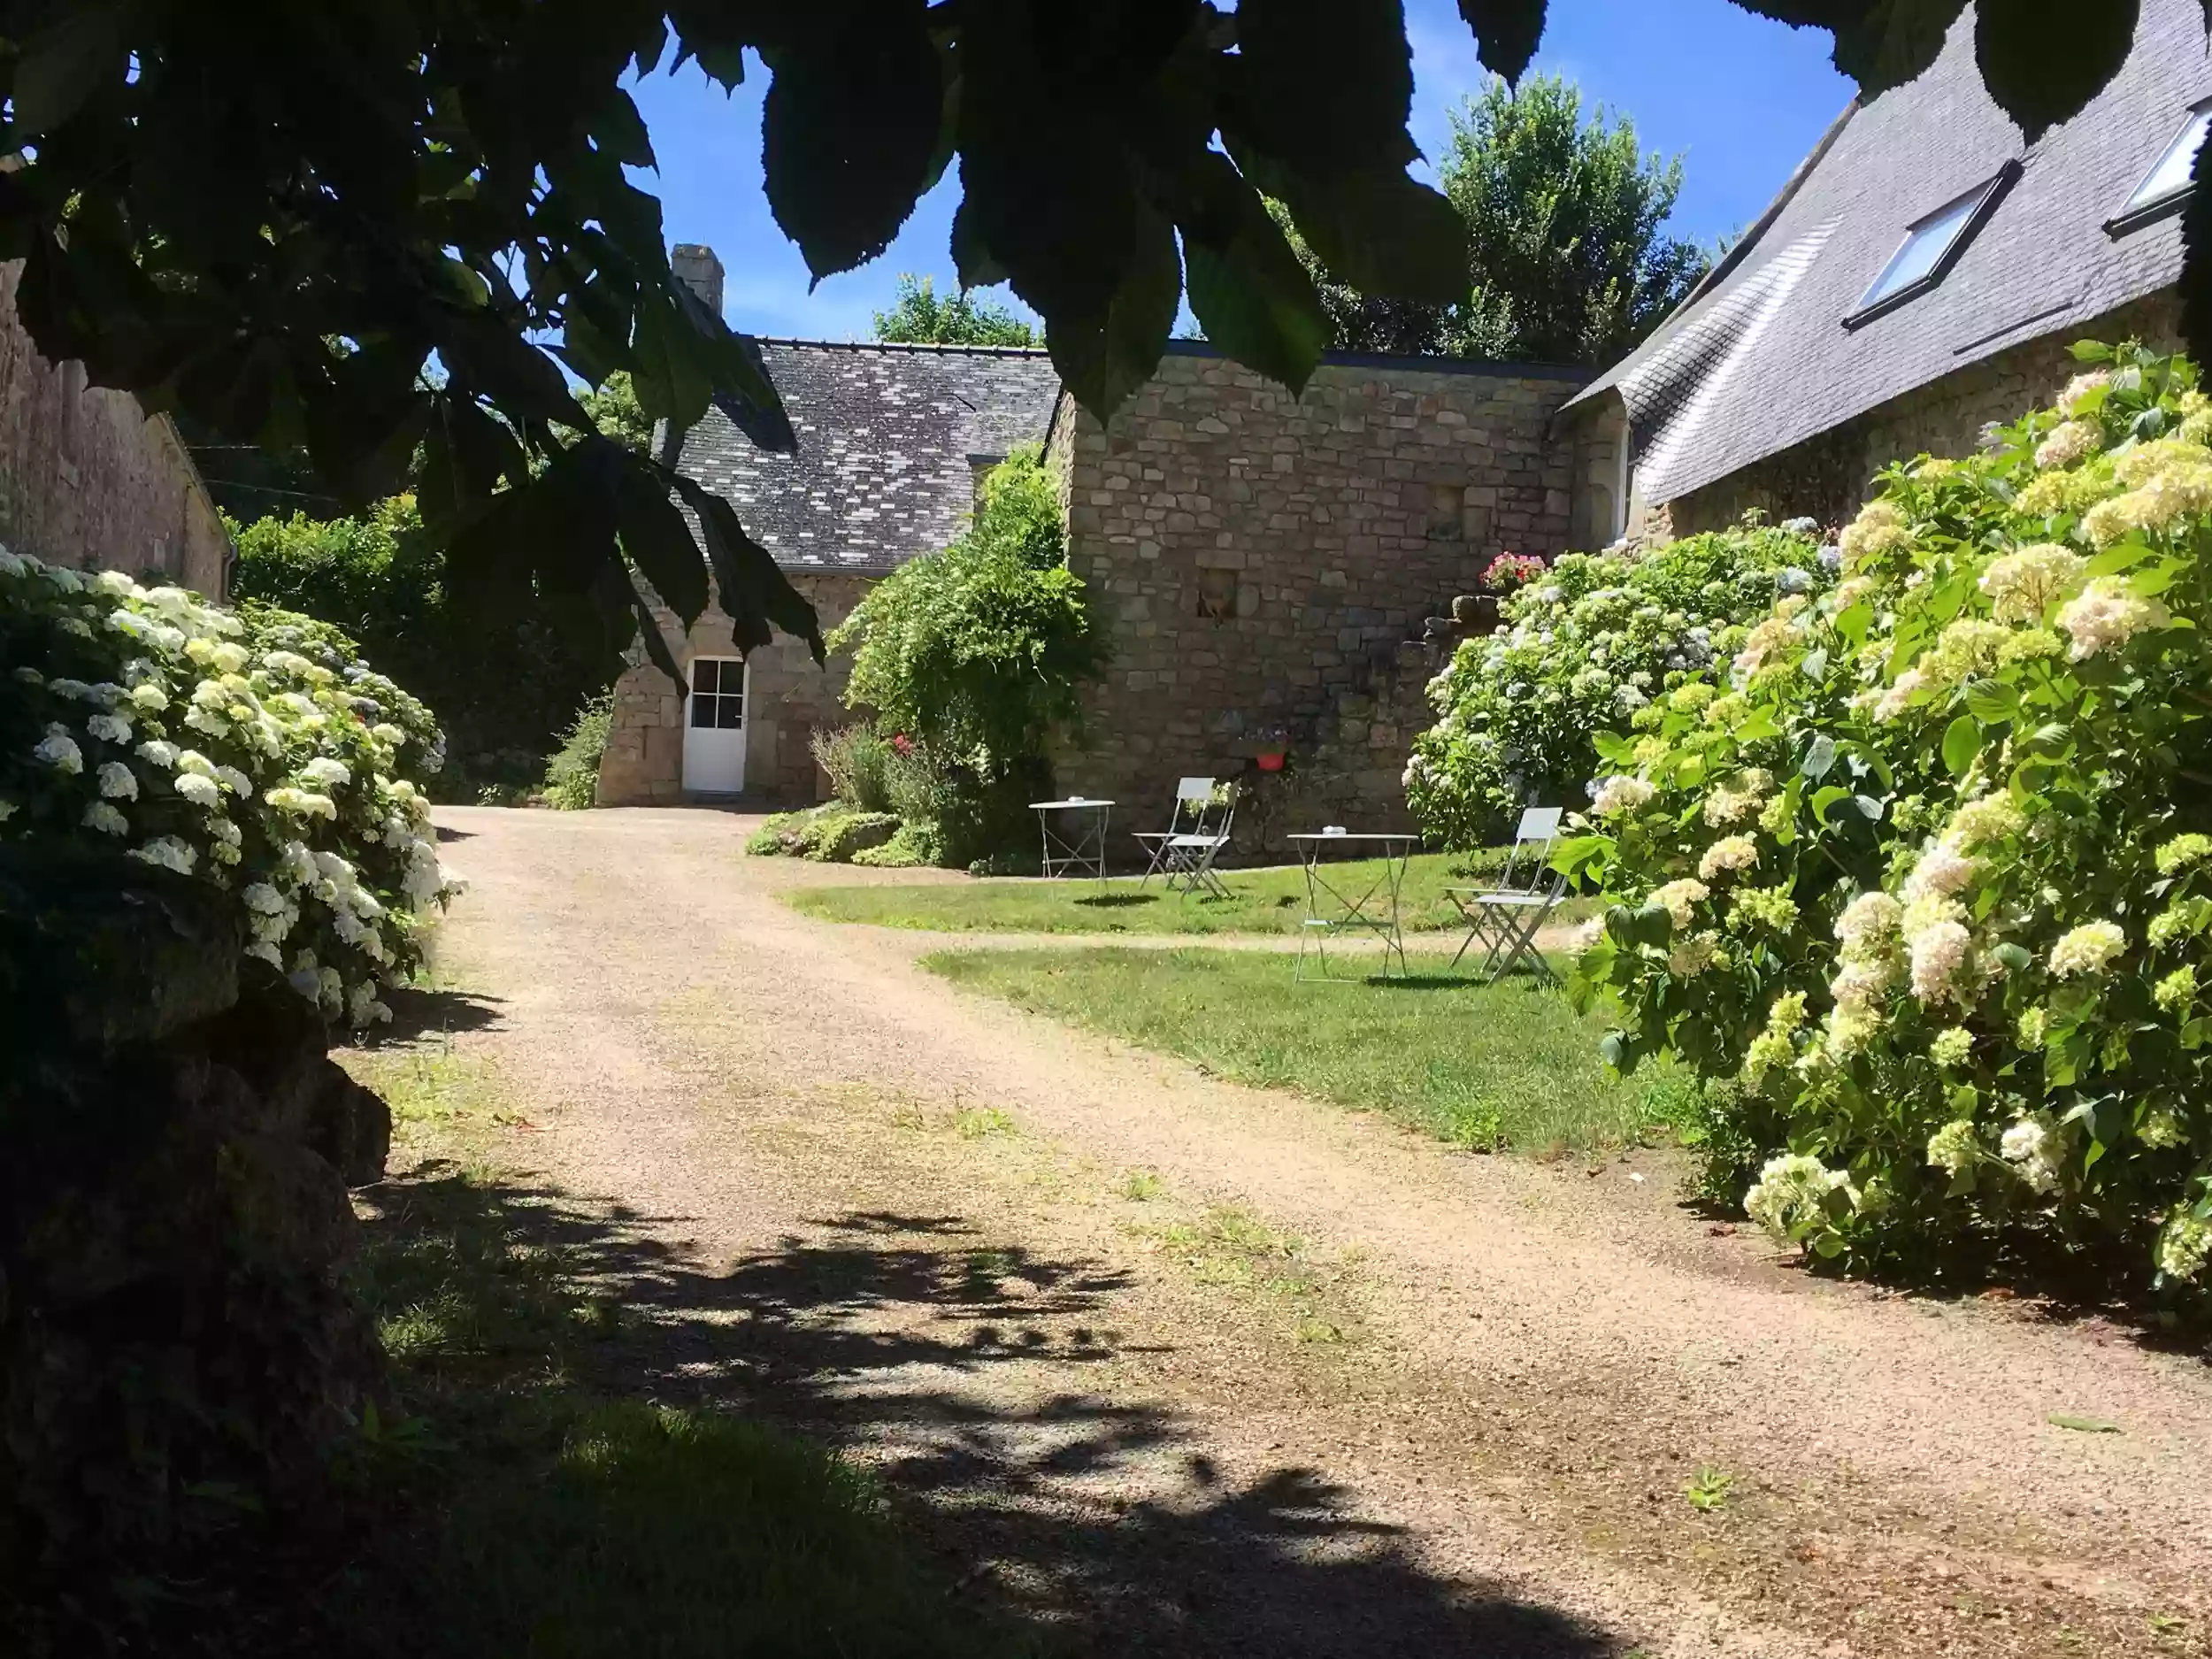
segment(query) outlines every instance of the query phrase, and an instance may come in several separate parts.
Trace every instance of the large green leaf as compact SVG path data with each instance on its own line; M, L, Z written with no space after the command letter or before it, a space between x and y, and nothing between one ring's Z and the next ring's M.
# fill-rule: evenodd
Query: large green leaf
M1511 83L1517 82L1539 46L1546 21L1546 0L1458 0L1460 13L1478 37L1479 59L1486 67Z
M1829 30L1834 37L1833 60L1838 70L1855 81L1868 97L1914 79L1932 64L1941 50L1950 27L1964 9L1965 0L1736 0L1745 9L1798 27L1816 27Z
M1330 329L1313 285L1257 196L1224 157L1210 153L1197 164L1193 215L1181 223L1191 307L1210 340L1238 359L1297 391L1302 388L1325 347Z
M1095 411L1116 409L1153 375L1172 329L1182 292L1182 272L1171 225L1141 199L1134 204L1138 244L1120 287L1097 313L1054 320L1046 338L1055 365L1065 385L1084 406Z
M1407 128L1414 81L1401 0L1241 0L1236 12L1238 54L1225 68L1238 137L1294 167L1359 172L1402 169L1419 156Z
M771 623L806 642L818 663L826 657L818 618L812 606L794 588L770 553L746 533L729 503L693 480L672 473L669 480L695 516L713 574L721 608L732 622L734 641L741 651L764 646L772 641Z
M14 62L9 87L11 118L8 129L12 146L41 138L67 122L105 82L122 80L125 65L120 29L122 7L113 0L78 0L23 41Z
M859 265L885 250L930 180L943 122L944 91L924 0L824 0L812 9L812 25L774 53L763 124L766 193L777 222L800 248L816 280Z
M2034 143L2049 127L2078 115L2118 72L2134 42L2140 0L2101 0L2091 6L2063 0L1978 0L1976 8L1976 56L1990 96L2020 125L2027 142Z
M1248 147L1231 144L1239 168L1263 190L1282 201L1331 277L1364 296L1442 304L1464 302L1471 288L1466 223L1442 194L1396 169L1301 171L1272 163Z

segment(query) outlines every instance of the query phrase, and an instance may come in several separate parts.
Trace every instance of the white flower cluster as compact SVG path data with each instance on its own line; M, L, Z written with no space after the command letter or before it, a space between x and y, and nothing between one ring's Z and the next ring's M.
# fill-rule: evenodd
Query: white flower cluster
M379 988L418 958L418 936L459 886L439 864L426 801L411 780L396 776L402 751L426 769L442 744L425 709L390 683L294 626L257 641L243 637L240 620L173 587L144 588L119 572L88 579L13 553L0 553L0 620L34 657L12 676L39 712L43 735L0 764L0 835L95 834L145 864L234 893L250 927L249 954L275 966L333 1016L364 1021L388 1017Z
M1860 1196L1846 1171L1829 1170L1817 1157L1809 1155L1786 1155L1768 1160L1745 1200L1746 1213L1777 1240L1784 1242L1799 1241L1826 1220L1831 1195L1841 1193L1855 1208Z
M2038 1112L2021 1117L2006 1128L2001 1139L2001 1153L2032 1191L2042 1195L2056 1192L2062 1181L2065 1150L2064 1138L2057 1124L2047 1112Z

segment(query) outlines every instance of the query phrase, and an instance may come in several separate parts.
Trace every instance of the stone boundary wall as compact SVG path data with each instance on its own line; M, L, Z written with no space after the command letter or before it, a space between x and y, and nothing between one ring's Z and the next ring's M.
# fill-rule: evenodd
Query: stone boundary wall
M1114 655L1106 677L1086 695L1087 743L1056 757L1061 787L1118 801L1121 824L1164 822L1178 776L1247 772L1264 733L1279 727L1289 744L1296 790L1281 787L1304 821L1281 828L1403 826L1402 772L1413 737L1428 721L1419 635L1501 549L1556 555L1569 545L1575 467L1571 449L1548 438L1550 419L1582 381L1578 372L1533 366L1361 361L1325 364L1300 397L1206 349L1183 348L1104 428L1064 396L1048 447L1068 494L1071 565L1086 581Z
M2160 351L2181 349L2179 299L2170 289L2000 352L1888 402L1823 434L1649 511L1639 539L1658 541L1725 527L1755 508L1775 520L1808 515L1830 526L1850 520L1866 499L1872 477L1886 464L1924 453L1955 458L1975 451L1985 425L2010 423L2050 398L2084 366L2070 355L2075 342L2090 338L2114 343L2131 337Z
M53 564L88 569L117 568L141 578L175 582L219 603L224 599L232 545L217 511L173 423L165 416L149 418L130 393L88 387L81 363L52 364L39 354L17 316L16 301L23 267L19 261L0 265L0 542Z
M826 795L811 756L810 737L816 727L842 725L855 718L840 701L850 664L841 658L818 666L804 642L778 632L769 645L750 654L745 799L749 803L783 806L810 804ZM603 806L677 803L686 798L682 785L683 703L676 688L638 646L615 687L613 726L600 771L595 801ZM711 605L687 635L675 614L657 605L653 614L672 652L687 672L693 657L735 655L729 619ZM847 616L875 579L853 573L821 574L787 572L795 588L815 606L825 634Z

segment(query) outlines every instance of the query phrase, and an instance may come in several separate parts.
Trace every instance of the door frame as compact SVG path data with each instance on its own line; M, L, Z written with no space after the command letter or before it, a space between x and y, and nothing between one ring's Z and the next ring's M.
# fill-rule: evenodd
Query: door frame
M724 795L743 793L749 767L749 740L752 712L750 662L741 653L703 651L694 654L685 665L687 690L682 703L682 738L680 759L680 783L686 794ZM738 762L736 784L733 788L707 787L692 783L692 753L695 731L732 734L734 738ZM714 697L718 705L731 694L720 689L703 693L697 689L697 665L709 662L725 664L733 663L741 665L740 686L735 696L739 707L737 726L695 726L694 723L700 696Z

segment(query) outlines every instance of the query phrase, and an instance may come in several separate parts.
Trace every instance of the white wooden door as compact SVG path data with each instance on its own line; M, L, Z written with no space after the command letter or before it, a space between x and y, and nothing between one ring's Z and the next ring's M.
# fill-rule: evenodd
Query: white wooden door
M746 711L749 669L741 658L697 657L691 663L691 692L687 701L682 784L687 791L707 794L737 794L744 787L746 746Z

